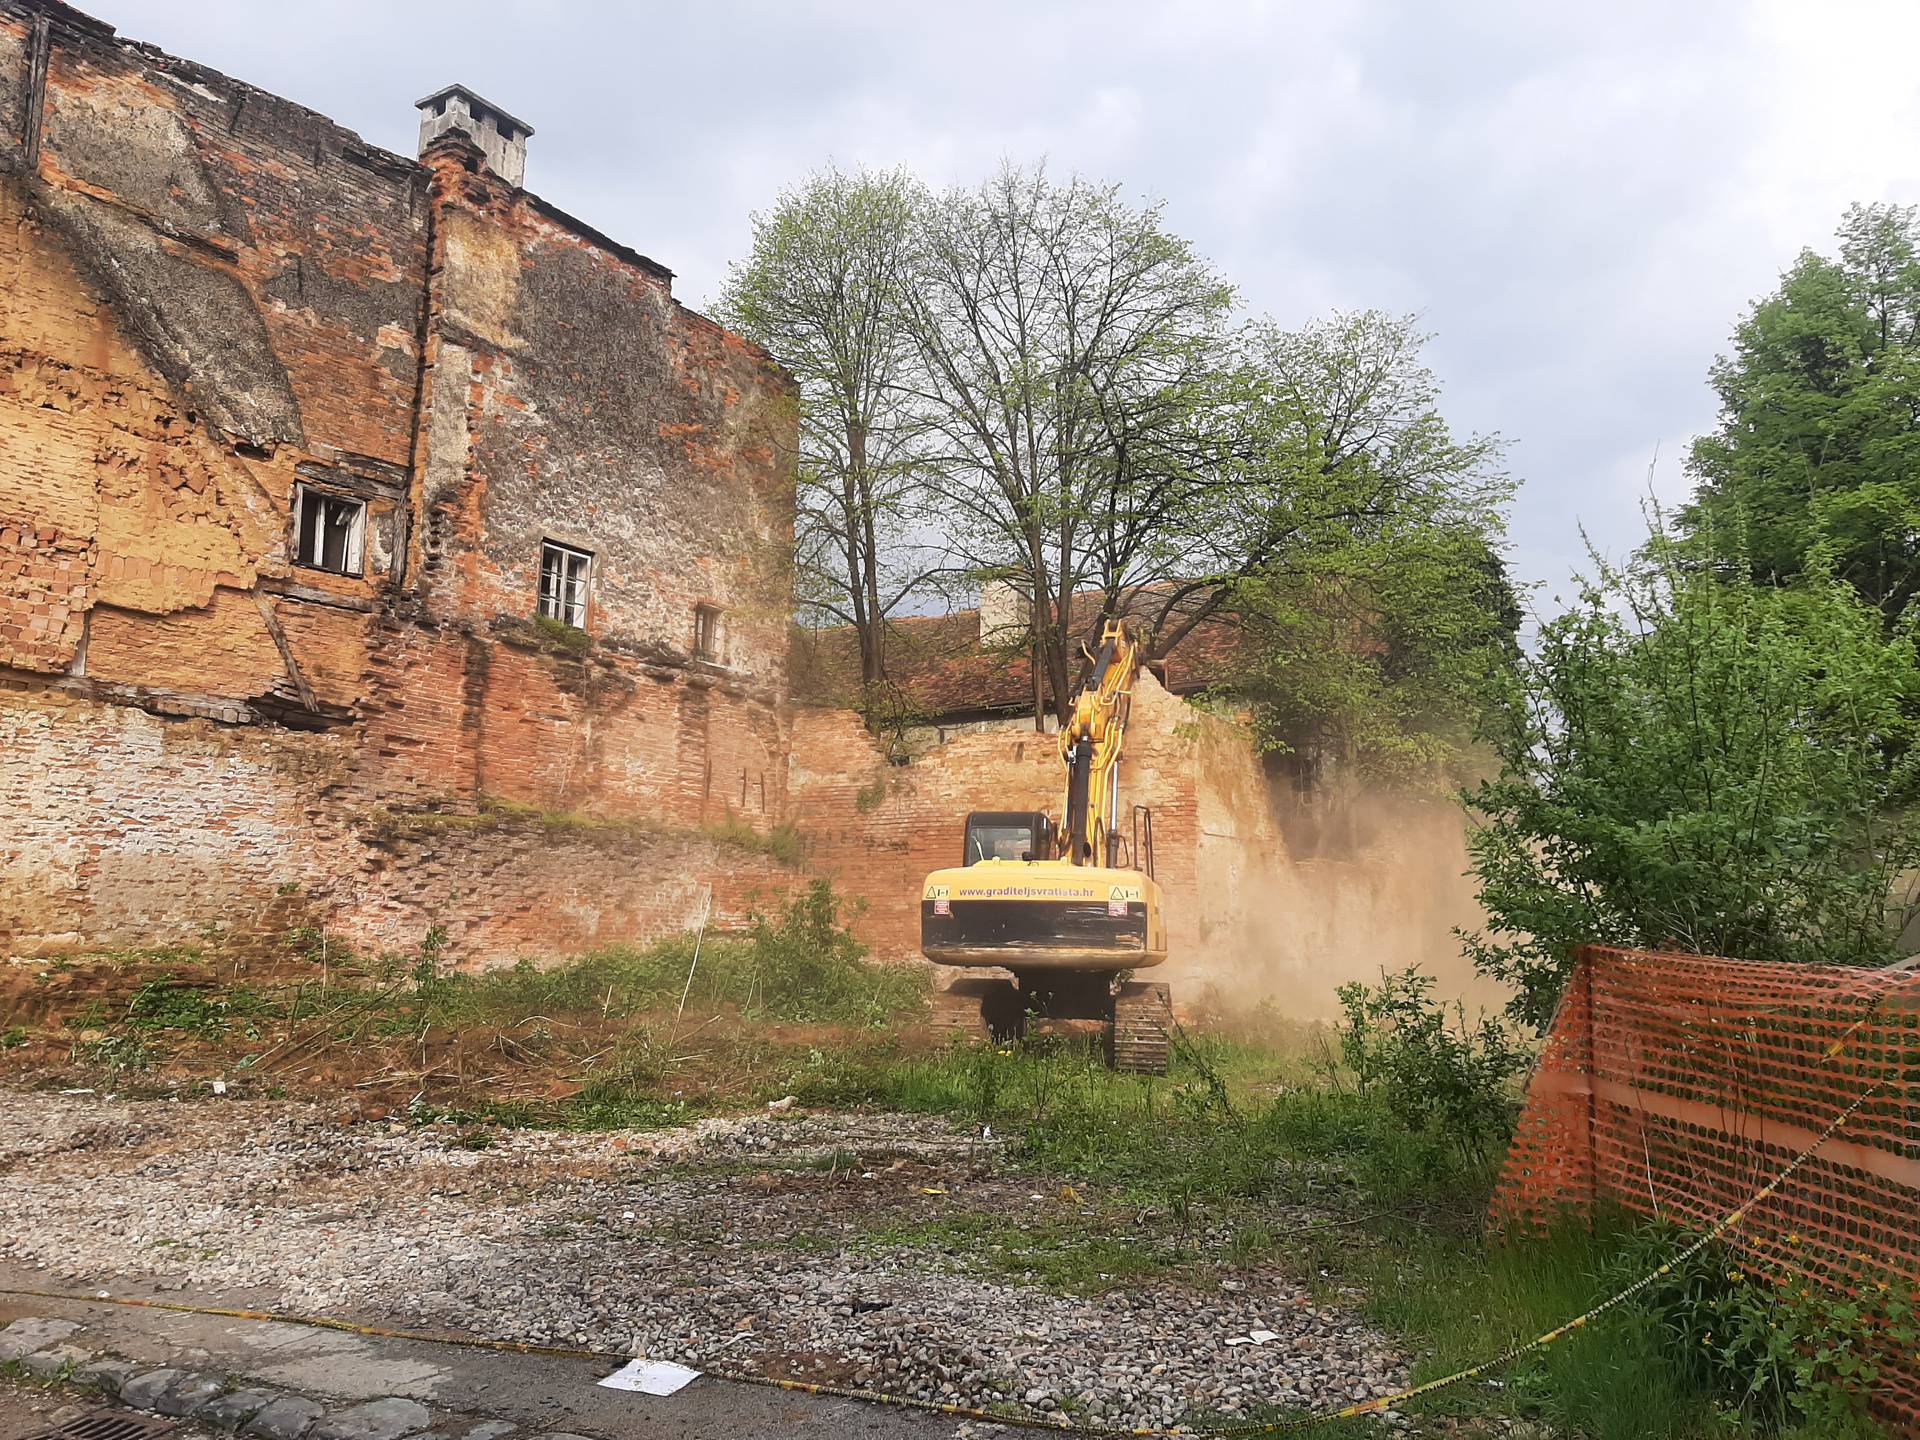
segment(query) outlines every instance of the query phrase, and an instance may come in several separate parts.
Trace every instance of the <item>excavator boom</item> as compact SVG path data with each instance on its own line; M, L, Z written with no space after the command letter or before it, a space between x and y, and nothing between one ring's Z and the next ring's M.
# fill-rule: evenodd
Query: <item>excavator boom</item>
M1067 770L1063 831L1069 860L1076 865L1113 864L1118 850L1119 767L1141 655L1140 641L1129 621L1118 619L1106 621L1098 650L1086 653L1091 666L1077 696L1073 712L1060 732L1060 751Z

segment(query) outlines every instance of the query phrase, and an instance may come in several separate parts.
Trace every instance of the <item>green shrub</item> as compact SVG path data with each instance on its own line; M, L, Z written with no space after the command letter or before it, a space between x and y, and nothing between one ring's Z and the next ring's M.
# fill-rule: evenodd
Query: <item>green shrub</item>
M1503 772L1468 797L1482 820L1468 841L1489 930L1466 938L1477 967L1516 988L1515 1016L1542 1028L1550 1019L1576 946L1588 941L1776 961L1879 965L1897 957L1920 846L1915 750L1920 674L1911 624L1886 634L1882 615L1838 579L1811 573L1789 590L1701 570L1658 533L1627 567L1598 564L1575 605L1544 624L1518 671L1517 689L1495 740Z
M1638 1304L1656 1323L1675 1365L1742 1423L1771 1433L1802 1423L1824 1437L1874 1433L1866 1413L1888 1346L1911 1353L1920 1334L1920 1317L1911 1288L1884 1282L1847 1295L1795 1280L1777 1284L1750 1269L1738 1251L1717 1241L1681 1262L1671 1260L1696 1240L1692 1233L1671 1225L1647 1225L1632 1233L1622 1247L1610 1277L1619 1286L1667 1266L1641 1294Z
M1518 1108L1515 1081L1532 1060L1503 1022L1487 1015L1470 1024L1461 1005L1449 1009L1432 998L1434 979L1411 966L1400 974L1383 974L1379 988L1354 982L1336 991L1345 1016L1338 1029L1340 1056L1362 1093L1378 1095L1390 1114L1412 1133L1439 1137L1475 1165L1487 1166L1510 1136Z
M259 1014L267 1005L265 998L245 985L221 991L170 977L162 977L139 987L128 1003L122 1022L132 1030L173 1030L205 1035L220 1033L231 1022Z

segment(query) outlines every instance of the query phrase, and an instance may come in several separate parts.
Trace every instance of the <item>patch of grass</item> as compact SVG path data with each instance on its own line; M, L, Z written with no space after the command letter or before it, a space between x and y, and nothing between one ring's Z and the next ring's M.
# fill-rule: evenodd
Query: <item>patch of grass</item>
M520 1100L484 1101L470 1105L441 1107L420 1103L410 1107L407 1118L414 1124L423 1125L442 1123L476 1128L490 1126L501 1129L551 1128L554 1122L551 1112L537 1102Z
M892 1222L870 1228L861 1244L867 1249L944 1252L958 1268L1007 1277L1060 1293L1095 1293L1124 1287L1196 1264L1201 1258L1198 1252L1150 1233L1133 1234L1110 1232L1077 1215L1073 1219L1037 1223L989 1213L961 1212L920 1221Z
M759 916L745 936L677 936L649 947L608 947L557 966L540 968L527 961L507 970L422 979L412 1002L420 1023L450 1026L588 1011L611 1017L675 1010L682 996L697 1013L732 1007L748 1018L800 1023L886 1024L917 1013L925 1004L925 979L917 969L867 962L864 947L841 925L838 900L825 882L815 882L775 916ZM643 1043L620 1058L630 1068L648 1063ZM658 1079L658 1070L648 1077L632 1072L629 1080Z
M15 1024L0 1032L0 1050L13 1050L25 1044L28 1038L26 1026Z
M917 1056L882 1051L821 1056L793 1076L791 1090L808 1105L870 1104L902 1110L942 1113L1018 1134L1015 1156L1033 1169L1084 1179L1140 1203L1171 1208L1207 1201L1295 1198L1337 1202L1343 1194L1372 1203L1457 1206L1462 1196L1485 1195L1488 1176L1470 1172L1439 1139L1409 1134L1371 1097L1298 1084L1305 1060L1223 1041L1190 1038L1179 1046L1167 1078L1114 1074L1088 1052L1042 1054L977 1047Z
M702 827L709 838L742 850L767 855L786 865L798 865L804 856L804 842L800 831L791 821L783 821L764 832L757 830L748 820L735 815L729 808L721 818Z
M1421 1341L1428 1355L1415 1369L1415 1380L1433 1379L1501 1353L1516 1342L1544 1333L1582 1313L1614 1288L1613 1265L1622 1241L1619 1228L1608 1223L1592 1231L1574 1225L1523 1243L1491 1245L1476 1237L1444 1238L1399 1226L1355 1268L1368 1290L1367 1310L1380 1324ZM1493 1385L1478 1380L1438 1394L1422 1405L1422 1414L1442 1417L1493 1414L1542 1421L1556 1433L1576 1434L1595 1440L1635 1440L1647 1436L1705 1436L1725 1432L1707 1397L1687 1380L1645 1312L1624 1308L1503 1369Z
M797 865L804 856L804 839L792 821L782 821L763 832L729 810L717 819L697 827L676 826L649 815L611 815L584 811L546 809L497 795L481 795L471 809L452 801L413 808L380 807L362 813L358 823L370 839L391 844L462 832L484 833L503 830L537 829L555 837L579 839L599 845L637 849L656 847L662 839L701 837L746 852L770 856L785 865Z

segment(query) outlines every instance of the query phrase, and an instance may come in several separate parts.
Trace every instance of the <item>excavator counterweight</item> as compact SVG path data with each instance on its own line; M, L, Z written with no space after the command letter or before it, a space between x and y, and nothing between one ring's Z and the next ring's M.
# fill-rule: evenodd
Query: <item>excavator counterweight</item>
M1164 963L1168 950L1160 888L1153 877L1151 812L1137 806L1121 829L1120 763L1143 644L1128 620L1107 620L1097 649L1086 650L1087 669L1058 745L1066 774L1061 822L1039 812L979 811L966 817L961 865L928 875L922 893L922 949L930 961L975 972L955 980L936 998L934 1021L943 1030L1000 1041L1050 1034L1096 1037L1114 1068L1164 1074L1171 1015L1167 987L1132 980L1130 973Z

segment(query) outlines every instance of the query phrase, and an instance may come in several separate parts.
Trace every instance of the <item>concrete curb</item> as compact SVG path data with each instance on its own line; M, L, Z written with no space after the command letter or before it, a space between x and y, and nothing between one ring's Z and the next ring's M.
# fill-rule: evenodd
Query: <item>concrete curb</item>
M144 1365L70 1344L67 1339L82 1328L77 1322L50 1317L22 1317L0 1329L0 1371L44 1385L67 1387L115 1401L127 1408L202 1424L221 1434L240 1434L256 1440L593 1440L570 1432L528 1430L501 1420L435 1410L417 1400L400 1396L341 1402L170 1366Z

